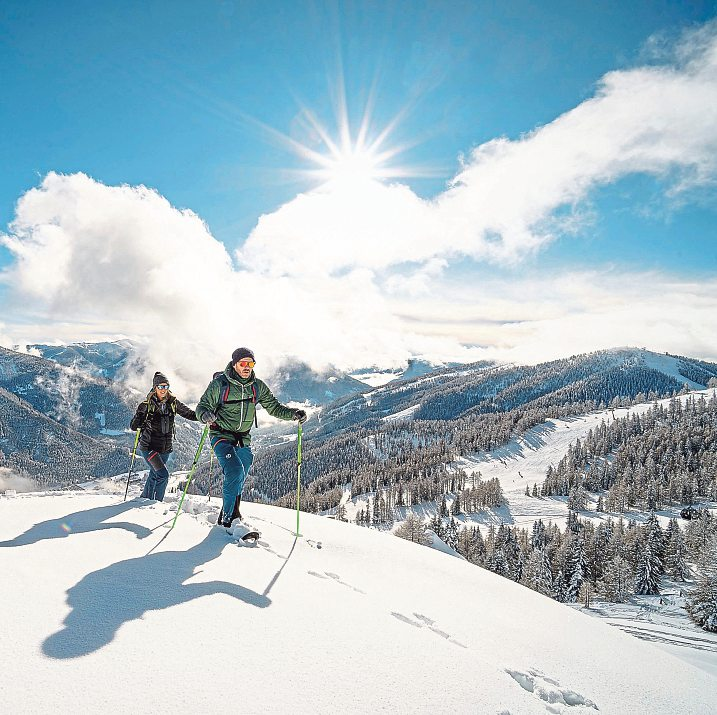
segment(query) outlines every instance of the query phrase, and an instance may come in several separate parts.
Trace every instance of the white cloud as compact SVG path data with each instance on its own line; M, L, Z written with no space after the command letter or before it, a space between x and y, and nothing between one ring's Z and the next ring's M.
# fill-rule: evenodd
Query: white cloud
M594 96L548 124L515 141L499 138L476 147L470 154L449 189L431 201L422 200L404 185L383 185L369 182L333 185L297 197L272 214L263 216L240 252L240 260L251 266L261 265L267 274L321 274L355 266L381 270L408 260L419 262L465 255L476 259L512 263L539 249L562 232L575 230L575 209L597 187L638 172L666 178L673 192L713 183L717 177L717 21L685 36L669 63L611 72L601 78ZM557 209L569 211L566 219L555 218Z
M262 273L261 264L236 271L223 245L214 239L203 222L193 212L175 209L159 194L144 187L109 187L81 174L66 176L50 173L39 187L26 193L18 203L10 234L1 239L15 255L15 262L4 276L18 300L17 310L34 312L42 326L14 326L15 339L4 341L8 346L21 340L100 339L119 333L145 342L148 360L146 373L135 380L135 386L144 390L154 369L166 372L179 395L188 399L199 395L216 369L223 369L234 347L245 344L255 349L263 375L269 374L285 356L297 356L318 368L333 364L348 367L369 364L397 364L421 348L422 336L404 331L399 320L393 316L370 271L354 267L342 275L331 277L314 274L289 277ZM455 352L455 341L425 338L425 345L441 344Z
M19 321L12 330L14 341L39 339L37 323L55 321L57 333L43 337L73 339L119 334L147 340L150 371L164 370L182 397L197 396L213 371L223 367L234 346L249 345L257 351L263 375L285 356L296 356L318 368L331 364L346 368L372 364L395 365L415 353L437 358L477 358L486 351L466 350L460 341L487 344L495 354L528 360L625 343L715 356L713 283L693 286L670 284L669 276L601 276L596 288L591 277L569 274L542 281L511 280L457 290L450 272L458 257L513 264L581 225L592 190L630 174L645 173L662 178L672 194L714 183L717 173L717 23L688 35L664 64L608 73L599 83L594 97L517 141L501 138L474 148L447 190L432 200L421 199L405 185L359 181L333 184L302 194L259 221L237 256L237 265L194 212L174 208L160 194L145 187L108 187L86 176L49 174L39 187L21 197L8 235L0 238L16 257L3 279L10 283L25 323L35 323L34 336L22 335Z
M635 273L612 270L596 270L509 280L486 280L458 284L454 281L445 281L435 289L441 299L395 304L393 309L409 325L420 320L426 332L437 337L449 335L466 342L483 345L482 357L521 363L533 363L588 351L625 345L717 360L717 277L700 282L680 279L658 272Z

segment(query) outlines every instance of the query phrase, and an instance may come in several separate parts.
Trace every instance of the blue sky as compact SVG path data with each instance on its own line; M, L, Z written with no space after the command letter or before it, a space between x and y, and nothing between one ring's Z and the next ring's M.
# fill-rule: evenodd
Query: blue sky
M487 3L479 2L123 2L7 2L0 10L0 64L4 81L0 95L0 231L12 236L18 201L53 172L63 175L85 174L103 187L149 186L176 208L196 212L236 265L262 272L245 261L271 259L266 250L250 250L249 234L260 244L259 216L277 216L301 194L311 193L321 182L299 172L313 166L278 137L289 137L325 155L326 151L301 112L308 109L333 138L338 135L337 101L344 97L354 138L370 99L372 137L400 116L382 148L407 147L387 162L408 174L382 180L407 186L415 199L435 202L468 163L472 151L501 136L517 147L525 137L592 100L606 73L679 65L673 56L686 34L708 28L717 13L716 2ZM441 256L423 255L420 279L441 274L426 290L444 295L447 272L468 282L504 280L512 284L505 294L516 295L515 282L545 280L546 274L603 270L623 283L623 272L669 274L669 280L710 281L717 267L715 193L707 178L676 190L682 174L705 162L671 157L669 165L595 170L588 189L572 200L552 202L542 218L573 213L576 225L572 232L563 225L537 247L485 260L485 252L448 246ZM23 290L22 255L6 244L0 248L0 267L5 269L3 333L18 341L27 325L54 322L78 326L97 321L72 310L70 301L35 304L33 313L21 311L33 289ZM400 302L422 301L415 292L398 296L387 264L368 266L383 298L391 293L391 316L406 316ZM490 345L469 333L454 336L464 345ZM349 270L356 265L347 257L328 270ZM485 303L484 296L462 296L459 303ZM400 276L411 271L394 259L391 270ZM22 243L44 221L32 218ZM107 323L106 334L125 332Z

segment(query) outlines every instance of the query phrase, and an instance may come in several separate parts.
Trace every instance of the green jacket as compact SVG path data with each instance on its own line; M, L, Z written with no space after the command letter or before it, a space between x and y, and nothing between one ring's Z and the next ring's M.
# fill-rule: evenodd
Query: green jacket
M218 418L209 431L211 435L236 439L237 433L242 433L243 446L249 446L251 439L249 432L254 422L256 408L254 400L263 406L269 414L280 419L289 420L294 418L295 410L280 403L265 383L256 377L253 371L248 379L241 378L235 371L230 361L222 375L218 375L208 386L195 408L197 418L201 420L205 412L213 412ZM227 380L229 384L229 391L225 401L222 394L226 390Z

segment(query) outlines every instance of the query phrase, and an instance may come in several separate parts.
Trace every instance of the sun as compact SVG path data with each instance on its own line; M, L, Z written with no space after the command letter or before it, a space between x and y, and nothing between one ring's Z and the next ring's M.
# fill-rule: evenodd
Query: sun
M311 166L301 171L304 175L332 188L374 183L404 175L406 170L395 166L392 161L402 150L399 146L387 146L390 126L370 137L370 111L366 109L357 132L354 137L345 107L337 113L337 138L333 137L328 130L307 107L302 110L302 118L305 125L314 138L316 148L310 148L304 144L294 143L293 150Z
M384 126L377 129L372 119L373 98L369 97L361 117L352 123L349 118L348 104L343 87L343 82L339 82L338 101L335 107L335 128L332 132L308 106L299 103L299 111L294 120L294 127L300 127L301 140L258 122L277 142L286 146L304 163L305 168L286 170L286 174L327 189L366 187L383 182L407 178L435 177L437 171L426 167L418 168L397 163L398 156L420 143L416 141L401 144L392 140L392 136L409 111L408 106L402 109Z
M328 183L333 184L362 183L379 180L382 175L380 163L372 152L353 147L334 155L327 157L326 165L323 169L319 169L317 173L325 178Z

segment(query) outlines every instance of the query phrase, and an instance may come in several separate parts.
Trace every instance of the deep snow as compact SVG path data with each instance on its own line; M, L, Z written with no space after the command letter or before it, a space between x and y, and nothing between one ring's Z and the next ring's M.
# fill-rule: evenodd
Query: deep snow
M161 504L133 500L122 504L122 493L27 494L0 500L0 591L4 620L0 651L0 698L4 712L102 712L137 713L219 711L259 713L291 712L626 713L715 713L717 679L636 638L468 563L375 531L302 513L300 539L294 536L296 512L260 505L244 504L246 521L263 532L256 547L240 546L223 530L212 526L218 505L199 497L187 497L188 513L181 515L173 532L168 531L177 501Z

